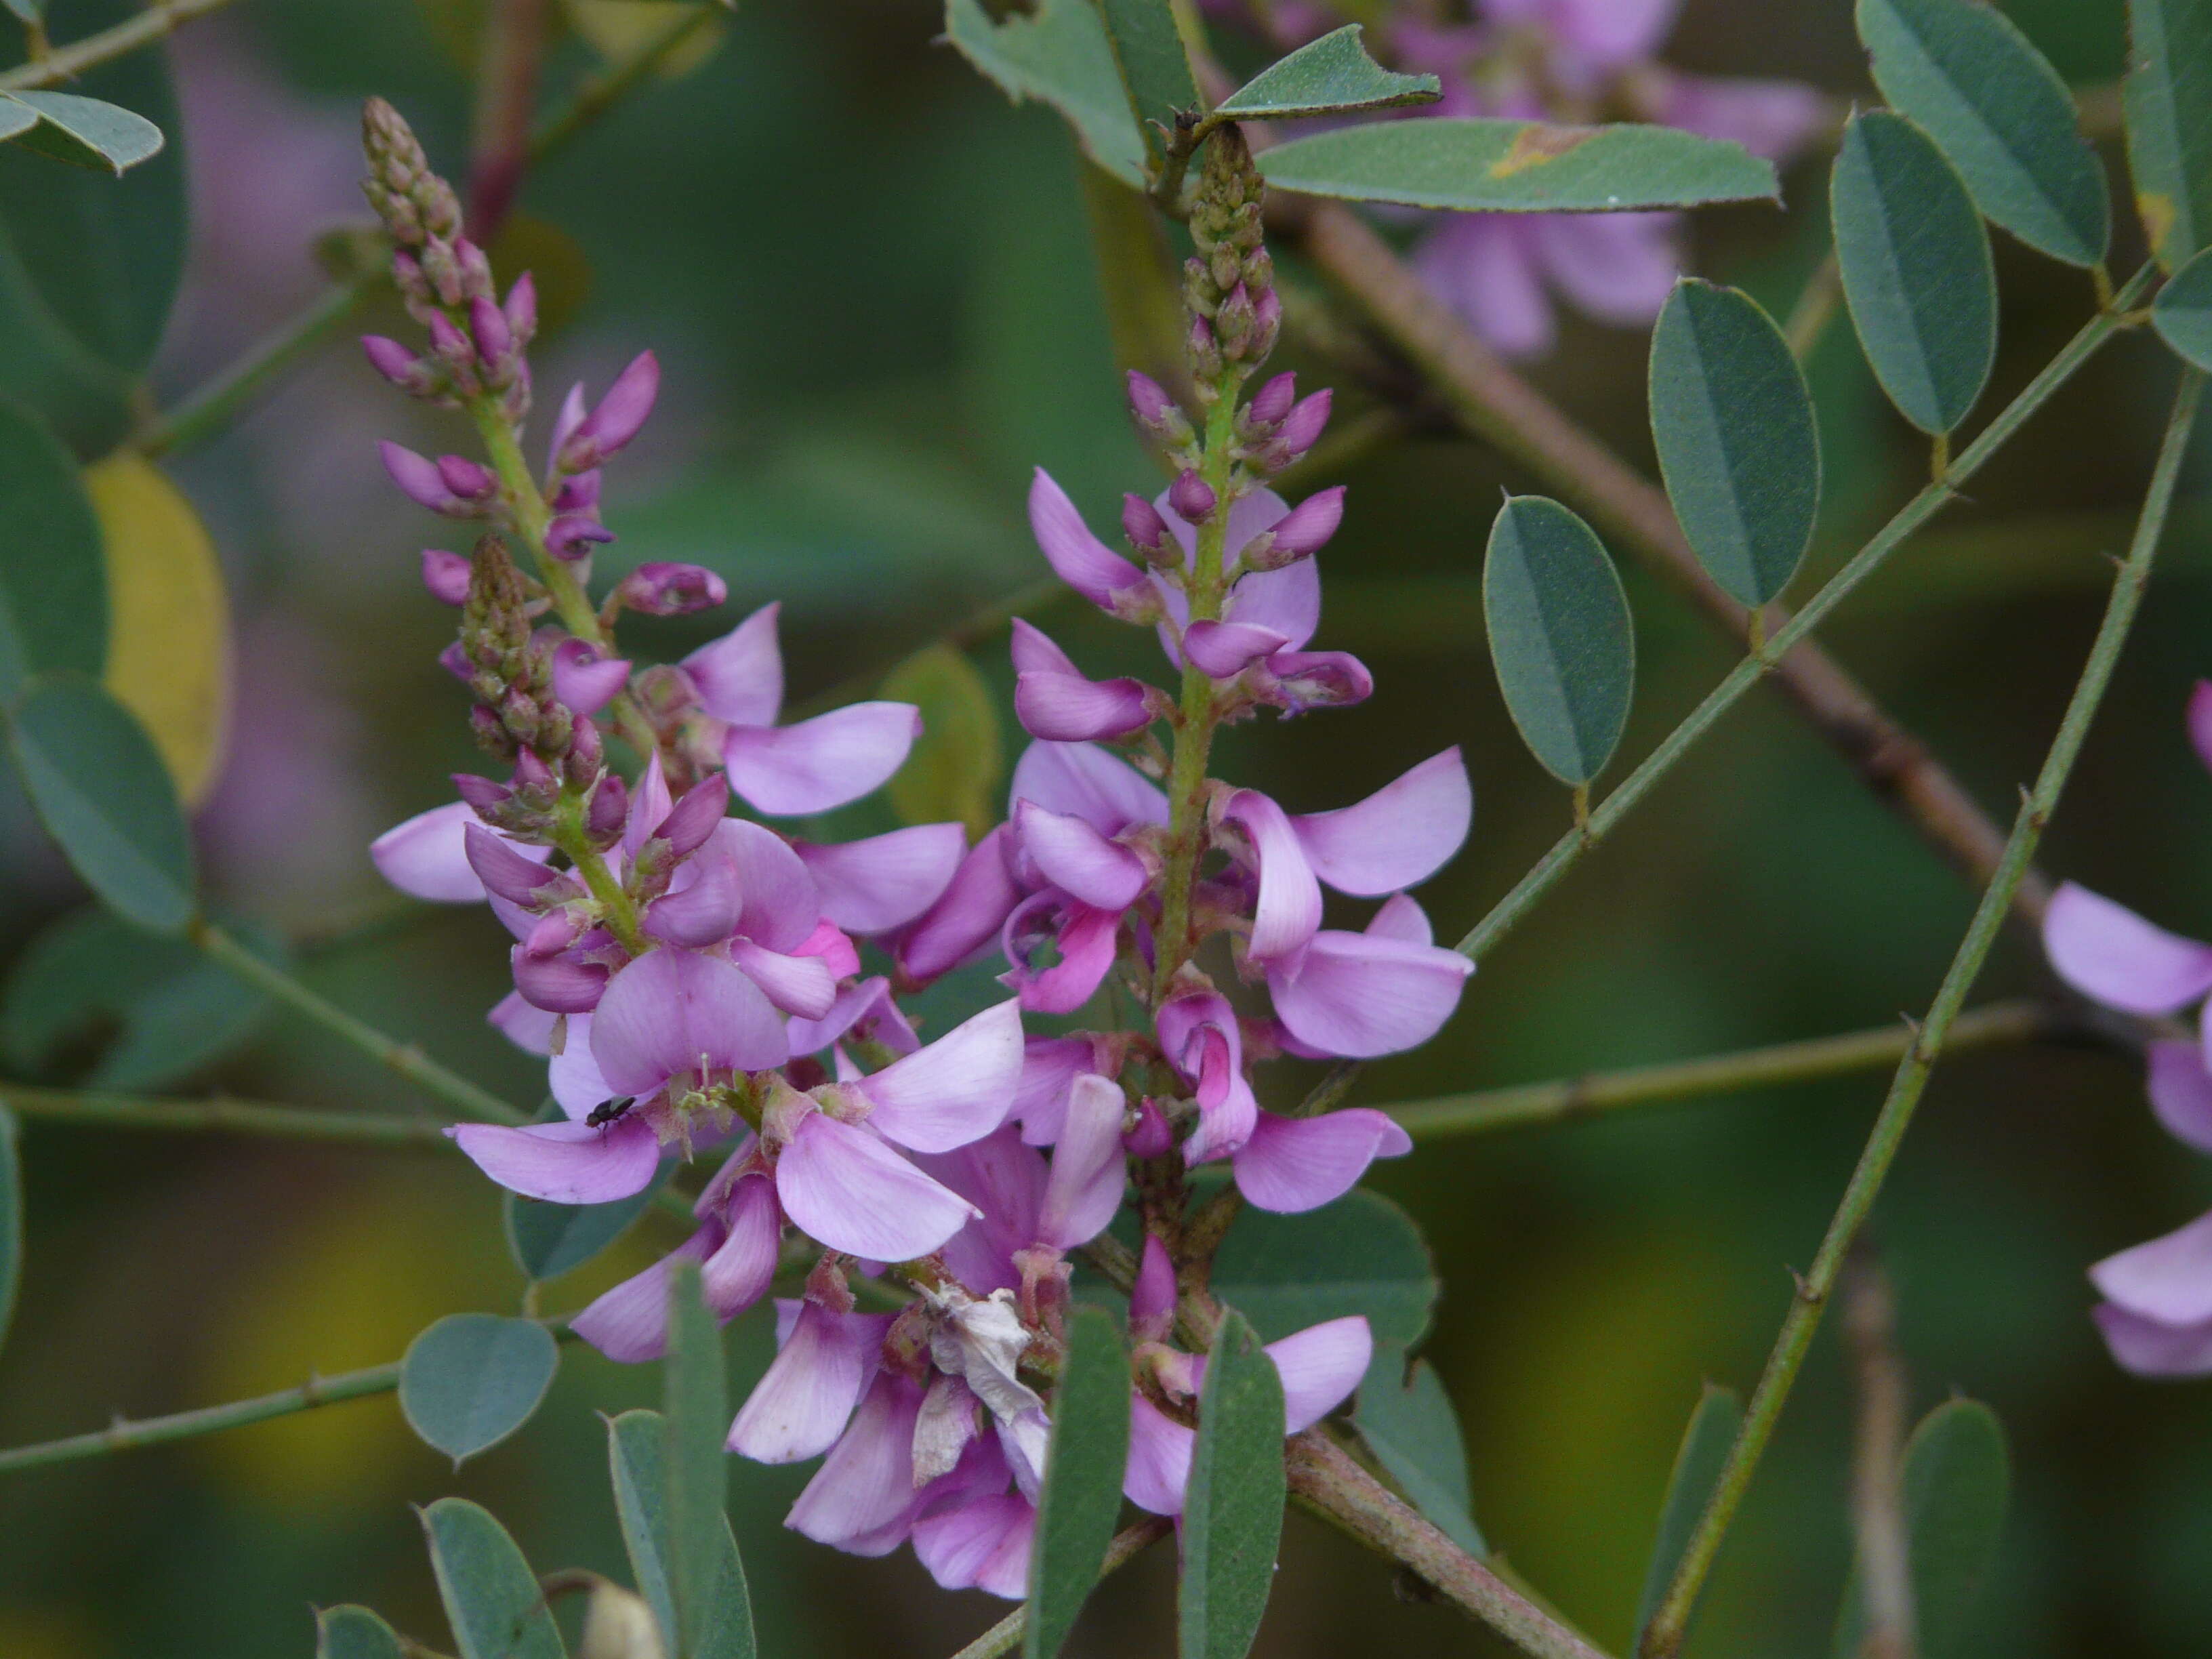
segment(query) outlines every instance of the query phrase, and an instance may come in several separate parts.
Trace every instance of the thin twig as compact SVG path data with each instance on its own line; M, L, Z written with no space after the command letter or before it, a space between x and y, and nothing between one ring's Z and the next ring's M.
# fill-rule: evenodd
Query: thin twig
M1015 1608L973 1641L957 1651L951 1659L996 1659L1018 1647L1027 1629L1027 1604ZM1100 1572L1102 1580L1169 1532L1173 1523L1162 1517L1149 1517L1119 1532L1111 1541Z
M1909 1401L1905 1370L1895 1341L1893 1300L1887 1274L1863 1237L1849 1255L1841 1284L1844 1328L1851 1352L1858 1385L1852 1478L1852 1511L1856 1553L1856 1588L1863 1612L1863 1640L1850 1659L1916 1659L1916 1628L1902 1486L1902 1456Z
M597 119L644 79L656 70L716 17L716 7L702 3L672 23L665 32L651 40L619 63L581 83L567 102L538 125L529 147L529 158L533 163L544 161Z
M2027 872L2045 827L2057 805L2134 622L2166 521L2201 398L2204 376L2185 369L2130 553L2118 571L2099 632L2035 785L2022 803L2000 862L1931 1005L1918 1040L1900 1063L1872 1132L1814 1259L1787 1315L1709 1504L1686 1547L1668 1594L1645 1633L1645 1659L1670 1659L1678 1651L1692 1610L1799 1372L1848 1251L1869 1215L1911 1121L1929 1077Z
M334 1142L448 1148L453 1144L441 1122L377 1112L319 1109L219 1097L204 1101L161 1098L100 1091L64 1091L0 1083L0 1103L27 1117L100 1128L134 1128L167 1132L237 1133Z
M86 37L0 75L0 92L50 88L75 79L107 62L161 40L183 24L224 8L233 0L158 0L145 10L107 29Z
M1382 1106L1419 1141L1577 1121L1629 1108L1837 1076L1896 1063L1916 1040L1911 1027L1900 1024L1740 1051ZM1994 1005L1962 1015L1953 1029L1949 1046L1960 1049L2032 1042L2044 1037L2075 1035L2081 1029L2041 1004L2022 1000Z

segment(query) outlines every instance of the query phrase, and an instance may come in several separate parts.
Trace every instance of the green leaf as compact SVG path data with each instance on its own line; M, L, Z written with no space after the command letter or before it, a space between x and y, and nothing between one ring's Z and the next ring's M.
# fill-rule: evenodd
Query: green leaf
M2129 161L2136 204L2151 250L2162 268L2171 274L2212 244L2212 0L2129 0L2131 69L2122 87Z
M1977 1597L1996 1559L2009 1495L2009 1462L2003 1428L1993 1411L1978 1401L1954 1398L1927 1413L1911 1436L1904 1452L1903 1496L1918 1659L1948 1659L1962 1651ZM1856 1659L1863 1637L1863 1600L1856 1568L1846 1587L1832 1650L1841 1659Z
M1048 104L1070 122L1085 154L1098 166L1130 185L1143 186L1147 147L1132 112L1103 22L1092 0L1040 0L1032 11L1010 11L1003 22L994 21L980 0L946 0L946 39L969 63L1018 104L1032 98Z
M557 1345L550 1332L537 1321L466 1312L441 1318L416 1335L404 1356L398 1394L403 1415L422 1440L453 1458L455 1465L507 1438L532 1417L548 1389L558 1364Z
M2195 257L2164 286L2153 302L2151 319L2154 329L2173 350L2197 368L2212 374L2212 249Z
M318 1641L315 1659L403 1659L403 1650L397 1635L381 1618L366 1607L343 1605L316 1611Z
M8 726L11 753L33 806L80 877L104 902L126 919L154 933L179 933L192 918L196 906L191 846L169 775L147 734L105 688L72 674L54 674L37 680L12 712Z
M927 647L896 667L881 685L883 697L917 706L922 714L923 728L907 760L886 788L890 805L904 823L916 824L957 821L966 826L970 840L979 839L994 824L1004 771L1004 753L997 714L983 679L964 653L942 643Z
M0 99L31 110L38 124L9 135L26 149L73 165L109 171L118 177L127 169L151 159L162 149L165 141L161 127L131 111L96 99L51 91L29 91L0 94Z
M1095 0L1134 118L1150 159L1156 167L1164 156L1162 128L1173 129L1179 112L1197 110L1200 100L1170 0Z
M14 1115L0 1104L0 1340L4 1340L20 1288L24 1241L23 1194L17 1123Z
M49 670L72 670L93 678L100 675L106 661L109 623L103 536L96 514L72 458L45 421L27 409L0 400L0 500L8 503L8 534L0 538L0 707L13 702L33 676Z
M1982 213L2026 243L2060 260L2086 268L2103 261L2111 239L2110 199L2104 168L2080 129L2073 99L2056 70L2014 23L1993 6L1970 0L1857 0L1857 28L1872 57L1873 75L1886 100L1926 130L1959 169Z
M182 145L175 143L119 179L55 164L18 143L0 146L0 392L39 409L81 455L104 453L119 441L131 422L134 390L159 343L180 281L186 236L186 211ZM64 95L82 95L137 112L167 132L180 131L167 54L157 49L128 53L87 72ZM71 32L88 33L139 16L141 0L70 0Z
M0 96L0 143L15 138L35 127L40 119L36 110L12 97ZM15 0L7 0L11 6Z
M566 1659L566 1650L538 1582L518 1547L489 1511L465 1499L447 1497L421 1510L441 1595L461 1659Z
M617 1510L636 1586L652 1607L667 1653L677 1652L677 1617L670 1584L665 1481L666 1426L661 1413L635 1409L609 1420L610 1458ZM726 1520L720 1528L708 1643L700 1659L754 1659L756 1647L746 1583L734 1537Z
M268 1006L264 996L188 945L149 935L97 905L88 905L59 918L40 932L18 959L0 998L0 1055L14 1071L92 1089L136 1091L160 1087L198 1072L246 1041ZM255 954L281 967L287 958L282 941L247 921L226 924Z
M1243 118L1279 119L1431 103L1441 98L1440 82L1435 75L1396 73L1384 69L1368 55L1362 40L1362 26L1350 23L1303 46L1261 72L1218 106L1218 112Z
M1055 1659L1099 1577L1119 1514L1130 1423L1130 1371L1120 1324L1108 1310L1078 1304L1069 1313L1067 1353L1057 1382L1030 1564L1030 1614L1024 1637L1024 1659Z
M1435 1368L1425 1361L1410 1361L1403 1348L1378 1346L1358 1391L1353 1422L1378 1460L1418 1508L1471 1554L1486 1555L1488 1549L1471 1516L1472 1501L1464 1443L1458 1419Z
M1912 424L1932 434L1948 434L1971 410L1985 386L1994 358L1996 337L1996 293L1987 231L1962 180L1930 138L1903 116L1878 110L1855 116L1847 127L1832 173L1831 202L1835 242L1848 308L1869 362L1892 401Z
M1286 1497L1283 1444L1285 1433L1285 1404L1279 1376L1244 1316L1231 1309L1216 1332L1205 1376L1182 1522L1178 1611L1181 1659L1243 1659L1255 1638L1273 1579Z
M1416 1224L1399 1206L1373 1192L1357 1188L1330 1205L1304 1213L1281 1214L1245 1208L1230 1228L1212 1268L1212 1288L1223 1301L1238 1309L1267 1341L1279 1339L1313 1324L1353 1314L1365 1316L1377 1344L1408 1347L1425 1333L1439 1286L1432 1263Z
M1640 1646L1643 1634L1662 1601L1713 1490L1743 1420L1742 1403L1733 1390L1707 1384L1691 1419L1675 1459L1660 1512L1657 1532L1636 1617L1637 1639L1629 1645L1632 1652Z
M652 1184L631 1197L599 1204L569 1205L531 1199L509 1192L503 1198L503 1230L514 1259L530 1279L542 1281L557 1278L590 1261L614 1242L651 1203L677 1166L673 1159L665 1162Z
M1779 329L1756 303L1739 290L1690 279L1678 283L1654 327L1650 359L1650 400L1653 432L1666 487L1686 536L1709 574L1739 603L1757 607L1778 596L1794 575L1809 544L1820 502L1821 463L1814 414L1808 386Z
M1486 1556L1488 1547L1474 1520L1464 1443L1458 1419L1433 1367L1424 1360L1408 1364L1403 1349L1380 1346L1360 1387L1353 1420L1367 1446L1417 1509L1470 1555Z
M668 1276L669 1338L664 1368L665 1446L665 1486L670 1584L679 1638L668 1659L702 1659L715 1650L716 1627L727 1615L720 1596L726 1586L722 1540L727 1534L724 1441L730 1423L720 1323L704 1304L698 1264L689 1260L673 1261Z
M1564 783L1585 786L1604 769L1620 741L1632 697L1635 644L1626 597L1610 559L1594 532L1570 510L1547 497L1510 496L1493 523L1484 567L1483 586L1486 629L1500 687L1515 724L1540 763Z
M1663 127L1629 125L1576 127L1495 118L1433 118L1349 126L1273 146L1256 157L1260 170L1273 187L1310 194L1437 209L1510 211L1608 211L1778 198L1774 167L1735 144Z

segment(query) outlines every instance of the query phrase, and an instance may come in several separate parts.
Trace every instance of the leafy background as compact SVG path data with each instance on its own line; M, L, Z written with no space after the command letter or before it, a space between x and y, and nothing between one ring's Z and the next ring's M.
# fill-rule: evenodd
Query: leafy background
M756 0L696 73L650 88L528 185L534 266L572 313L538 353L541 386L605 378L641 343L672 368L663 415L610 480L617 558L698 557L729 575L733 611L782 597L795 696L888 666L933 629L1041 573L1019 514L1027 468L1043 462L1103 523L1120 489L1152 487L1118 405L1069 142L1048 112L1012 110L943 47L924 0ZM1666 1469L1705 1377L1747 1385L1852 1159L1880 1086L1865 1078L1664 1109L1557 1133L1440 1144L1376 1176L1427 1228L1448 1287L1428 1348L1466 1422L1478 1517L1492 1541L1601 1642L1626 1642ZM2195 1650L2212 1615L2212 1391L2123 1378L2091 1333L2084 1265L2212 1201L2212 1173L2154 1128L2128 1066L2106 1054L2047 1050L1947 1063L1877 1217L1919 1407L1959 1389L1994 1404L2014 1436L2019 1496L1969 1654L2135 1656ZM229 769L198 823L209 878L231 908L293 939L313 984L519 1099L538 1084L477 1017L502 988L505 941L481 913L393 915L362 850L377 828L444 798L446 772L477 763L434 654L449 620L413 579L424 521L382 484L371 439L440 440L345 350L331 350L233 434L172 469L214 531L236 607L239 698ZM1970 898L1783 708L1756 699L1489 963L1442 1041L1367 1075L1375 1102L1874 1024L1926 1001ZM29 1124L29 1273L0 1376L0 1443L19 1443L392 1358L438 1315L515 1304L490 1188L439 1156L95 1134ZM569 1349L545 1410L459 1475L409 1434L390 1398L0 1483L0 1650L16 1659L306 1654L311 1602L367 1600L425 1638L441 1628L410 1504L457 1492L490 1504L538 1564L620 1568L599 1412L654 1403L658 1377ZM2001 813L2042 752L2142 483L2170 370L2140 340L2110 350L1830 632L1837 651ZM1358 713L1231 733L1223 767L1305 809L1349 800L1448 742L1465 745L1479 802L1471 847L1423 896L1449 933L1505 888L1562 827L1568 803L1516 740L1482 651L1478 561L1500 487L1528 488L1480 447L1425 438L1357 466L1347 527L1329 550L1326 643L1360 652L1382 688ZM177 45L193 214L185 297L155 375L172 399L315 293L309 236L360 210L350 194L352 104L370 89L395 98L448 161L465 135L467 0L252 0ZM2181 737L2181 700L2212 661L2212 448L2201 445L2166 568L2051 842L2047 862L2190 932L2212 931L2212 871L2199 853L2212 792ZM1847 1380L1825 1336L1721 1566L1697 1639L1710 1654L1824 1651L1846 1564ZM731 1502L769 1652L947 1653L999 1608L933 1589L908 1556L856 1563L780 1531L802 1473L736 1466ZM1491 1651L1456 1614L1394 1598L1387 1570L1294 1515L1261 1653ZM1925 457L1836 328L1814 366L1830 478L1817 566L1838 556L1916 485ZM1847 95L1871 91L1838 0L1691 0L1668 56L1687 68L1798 76ZM1700 214L1697 266L1784 309L1821 246L1818 164L1788 178L1790 208ZM276 1018L195 1083L319 1105L410 1103L392 1084L298 1024ZM1642 677L1626 750L1656 739L1728 664L1704 623L1630 570ZM1540 380L1646 465L1640 339L1574 324ZM2087 282L1998 238L2002 396L2086 314ZM0 785L0 951L80 901L9 784ZM2005 8L2075 82L2108 81L2123 60L2118 0L2023 0ZM1097 1599L1073 1651L1162 1651L1170 1625L1169 1564L1156 1553ZM1097 672L1157 670L1138 636L1064 610L1047 624ZM646 1233L553 1291L566 1308L648 1259ZM1987 980L1991 995L2042 983L2033 951L2011 941ZM765 1363L760 1317L732 1328L733 1390ZM58 38L106 5L52 0ZM669 624L641 640L672 653L697 635ZM1002 698L1010 676L994 647L975 656ZM552 74L589 66L572 38Z

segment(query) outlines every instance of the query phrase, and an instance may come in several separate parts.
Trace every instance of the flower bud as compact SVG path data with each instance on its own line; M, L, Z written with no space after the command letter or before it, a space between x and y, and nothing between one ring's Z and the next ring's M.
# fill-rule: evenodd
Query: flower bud
M1247 411L1249 421L1256 427L1271 428L1279 424L1290 412L1296 400L1296 374L1286 372L1274 376L1263 384L1249 402Z
M388 476L403 494L423 507L446 516L465 519L482 517L479 501L450 488L443 463L432 460L388 440L380 443L380 453ZM476 481L464 473L464 480L472 484Z
M469 720L472 737L478 745L488 752L504 759L514 754L514 742L497 714L488 706L479 702L469 710Z
M1125 534L1138 550L1149 556L1165 553L1171 539L1169 526L1152 502L1133 493L1125 494L1121 518Z
M503 306L504 319L517 345L526 346L534 337L538 325L538 307L533 278L526 270L520 276L510 287Z
M504 312L488 295L477 295L470 303L470 324L477 359L488 368L496 368L514 349L514 334Z
M669 562L650 562L641 565L621 582L616 592L623 606L645 614L663 617L685 614L721 605L727 599L727 586L720 576L697 565Z
M1293 459L1312 447L1322 434L1331 414L1332 392L1327 387L1296 403L1285 419L1277 440Z
M421 554L422 578L432 598L449 605L459 606L466 602L470 586L471 566L467 557L443 550L425 548Z
M588 513L595 511L600 501L603 474L595 469L564 478L550 504L556 514Z
M413 351L399 342L387 337L370 335L361 337L363 352L373 368L393 385L411 392L424 378L424 368Z
M1178 476L1168 491L1169 505L1178 515L1194 526L1201 524L1212 516L1217 505L1216 493L1195 471L1186 470Z
M525 747L517 754L513 781L516 792L520 794L533 794L549 798L556 792L556 780L544 761L531 749Z
M498 483L495 475L480 464L464 457L447 455L439 458L436 465L441 479L451 494L465 501L486 501L497 493Z
M555 518L547 526L546 550L556 558L573 562L587 557L593 545L614 541L614 533L593 517L583 513L564 513Z
M591 719L580 716L574 720L568 751L563 761L563 773L570 786L580 787L591 783L597 776L604 763L603 744L596 725Z
M653 831L654 836L668 842L674 859L686 858L702 846L727 813L730 792L726 778L718 772L703 780L684 793Z
M488 257L477 245L465 236L455 236L453 240L453 252L464 299L489 296L494 290L491 270Z
M1282 313L1281 302L1277 290L1271 287L1262 291L1255 307L1255 325L1243 354L1245 358L1255 365L1263 361L1271 354L1279 335Z
M1328 542L1341 523L1346 487L1340 485L1318 492L1303 501L1271 528L1272 554L1280 563L1268 566L1272 568L1311 555Z
M640 354L617 378L603 398L561 446L556 465L561 471L579 472L594 467L632 441L651 413L657 396L659 372L656 356L649 350Z
M510 690L501 702L499 712L502 726L517 742L526 745L534 744L539 737L542 718L540 710L536 702L519 687Z
M1136 1110L1134 1125L1123 1135L1123 1144L1127 1152L1138 1158L1154 1158L1165 1154L1173 1146L1172 1130L1157 1103L1148 1097L1141 1100Z
M440 652L437 659L441 666L464 684L472 685L475 672L462 641L457 640L450 642Z
M1234 361L1243 357L1254 333L1257 318L1255 304L1248 289L1240 282L1222 303L1212 322L1224 358Z
M596 843L605 844L621 835L627 818L629 800L626 783L617 772L608 771L594 790L586 813L586 831Z
M514 791L491 779L475 775L456 774L451 776L459 797L480 815L504 806L512 799Z
M1130 405L1136 420L1149 430L1165 436L1170 418L1181 413L1167 392L1154 380L1139 371L1132 370L1127 373L1127 380Z
M596 647L581 639L569 638L562 641L553 650L551 676L553 696L578 715L593 715L606 706L628 684L631 665L628 660L605 657Z
M1205 317L1194 315L1188 337L1187 351L1194 374L1202 382L1218 380L1222 368L1222 354L1212 327Z

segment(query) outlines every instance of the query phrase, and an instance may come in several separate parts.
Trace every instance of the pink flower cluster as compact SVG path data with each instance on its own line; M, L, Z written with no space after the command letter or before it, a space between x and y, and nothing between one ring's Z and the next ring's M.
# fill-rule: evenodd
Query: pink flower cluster
M2212 1154L2212 1012L2202 1006L2212 990L2212 945L2168 933L2107 898L2069 882L2054 896L2044 921L2045 943L2052 968L2070 987L2107 1007L2154 1018L2197 1007L2203 1041L2154 1040L2148 1047L2148 1093L2154 1115L2170 1133L2197 1151ZM2148 1376L2212 1376L2212 1212L2172 1233L2120 1252L2094 1265L2089 1277L2104 1298L2094 1316L2116 1360L2130 1370ZM2190 702L2187 725L2198 756L2212 769L2212 682L2199 682Z

